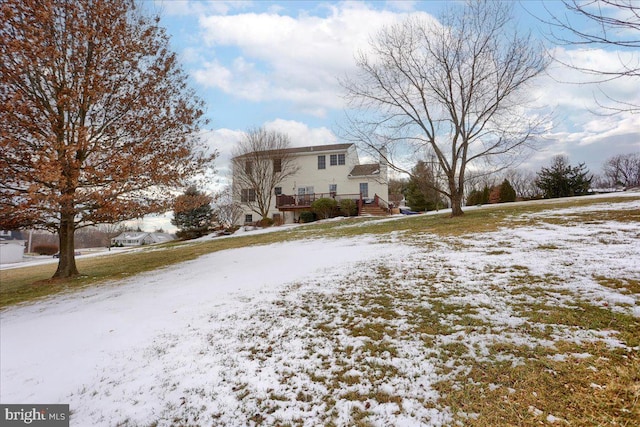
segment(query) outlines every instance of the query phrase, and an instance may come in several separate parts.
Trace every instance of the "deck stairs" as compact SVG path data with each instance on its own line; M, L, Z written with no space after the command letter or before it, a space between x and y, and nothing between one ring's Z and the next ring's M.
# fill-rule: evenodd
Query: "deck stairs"
M361 215L378 216L385 216L389 215L388 211L376 205L372 204L365 204L362 209L361 214Z

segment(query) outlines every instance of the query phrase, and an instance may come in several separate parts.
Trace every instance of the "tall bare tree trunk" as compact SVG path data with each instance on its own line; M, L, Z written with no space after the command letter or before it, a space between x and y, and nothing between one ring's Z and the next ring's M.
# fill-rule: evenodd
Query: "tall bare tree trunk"
M75 246L74 242L75 232L74 217L72 213L63 213L61 218L59 230L59 261L57 269L53 277L56 278L66 278L75 276L79 274L75 261Z
M452 217L456 217L464 215L462 208L462 204L463 192L455 183L455 178L449 177L449 189L451 205L452 210L451 215Z

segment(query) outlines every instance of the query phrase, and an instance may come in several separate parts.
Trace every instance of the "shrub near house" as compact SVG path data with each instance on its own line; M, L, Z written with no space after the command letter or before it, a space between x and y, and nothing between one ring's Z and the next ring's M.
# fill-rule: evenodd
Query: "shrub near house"
M329 198L320 198L312 203L311 206L312 212L314 212L318 219L325 219L336 216L338 209L338 203L335 199Z

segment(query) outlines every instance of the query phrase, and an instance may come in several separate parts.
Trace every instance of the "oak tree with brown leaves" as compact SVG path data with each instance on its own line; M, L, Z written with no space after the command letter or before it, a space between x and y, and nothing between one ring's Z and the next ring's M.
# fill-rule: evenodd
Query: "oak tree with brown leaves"
M187 85L187 79L169 45L169 40L157 17L147 17L137 8L134 0L4 0L0 7L0 229L25 227L46 229L59 233L60 259L54 277L70 277L78 274L74 256L74 233L79 228L95 224L120 221L167 210L173 197L169 189L184 188L190 178L206 170L216 154L207 151L197 134L203 122L203 104Z

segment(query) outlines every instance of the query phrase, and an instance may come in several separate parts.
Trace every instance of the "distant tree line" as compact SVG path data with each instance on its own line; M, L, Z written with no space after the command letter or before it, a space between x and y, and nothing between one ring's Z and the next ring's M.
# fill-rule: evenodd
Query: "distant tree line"
M601 175L594 175L587 168L585 164L571 165L568 157L559 155L553 158L549 166L542 167L538 172L526 170L508 170L502 176L481 174L475 176L470 173L465 190L467 206L482 204L512 202L518 200L524 200L578 196L588 194L593 191L614 191L629 188L640 187L640 153L612 156L603 163ZM446 200L434 189L443 184L436 169L431 168L430 162L418 161L412 169L411 177L403 179L392 179L389 183L389 199L397 207L403 202L411 209L417 211L427 211L436 210L447 206Z

